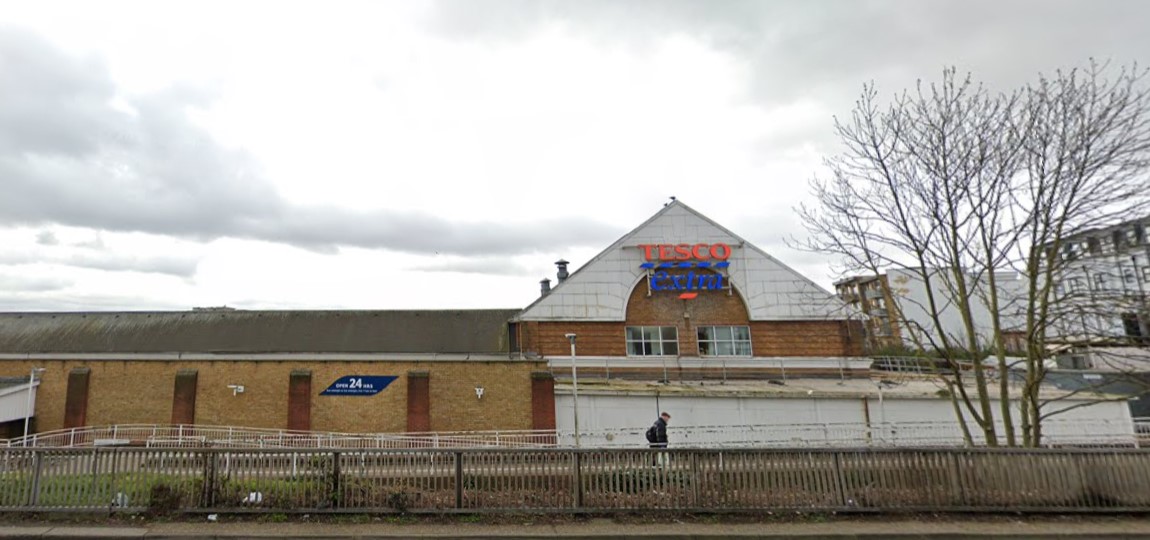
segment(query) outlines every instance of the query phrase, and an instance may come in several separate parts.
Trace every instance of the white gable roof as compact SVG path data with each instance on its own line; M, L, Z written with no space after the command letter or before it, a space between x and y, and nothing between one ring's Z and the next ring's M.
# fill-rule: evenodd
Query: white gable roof
M625 235L519 314L515 320L550 320L625 321L627 301L632 290L647 273L639 267L644 261L642 250L636 247L643 244L724 243L731 245L729 279L748 306L750 320L823 320L848 318L848 308L836 297L786 265L679 201L673 201L639 227Z

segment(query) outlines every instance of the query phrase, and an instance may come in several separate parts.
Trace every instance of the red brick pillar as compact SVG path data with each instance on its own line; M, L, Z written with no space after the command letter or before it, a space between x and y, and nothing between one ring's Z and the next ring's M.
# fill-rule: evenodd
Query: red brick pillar
M82 427L86 425L86 416L89 392L90 367L73 368L69 374L66 395L64 421L64 428Z
M289 384L287 430L309 431L312 429L310 420L311 404L311 370L293 370L290 375Z
M431 431L429 375L429 371L409 371L407 375L408 380L407 397L407 432L424 432Z
M181 369L177 373L175 378L171 422L173 424L195 424L195 410L198 376L198 371L194 369Z
M536 371L531 373L532 426L533 430L554 430L556 426L554 387L554 379L551 373L543 371Z

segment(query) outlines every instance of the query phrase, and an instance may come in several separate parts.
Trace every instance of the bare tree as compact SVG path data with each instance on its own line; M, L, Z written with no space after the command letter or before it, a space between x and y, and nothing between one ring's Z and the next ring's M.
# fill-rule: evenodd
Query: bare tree
M1150 193L1150 91L1144 86L1146 72L1135 67L1121 68L1109 79L1107 65L1092 62L1087 68L1057 72L1053 78L1042 77L1026 88L1026 100L1016 122L1025 132L1025 167L1013 203L1022 217L1024 242L1019 244L1018 267L1028 279L1025 332L1028 338L1022 413L1025 445L1041 444L1043 411L1039 391L1045 376L1046 345L1057 322L1075 312L1105 313L1118 307L1112 300L1094 299L1085 303L1075 294L1055 295L1055 285L1066 279L1073 257L1067 257L1062 244L1069 238L1086 230L1116 224L1145 214Z
M968 444L973 438L965 417L970 416L988 445L1039 445L1043 415L1039 389L1045 375L1046 338L1059 309L1052 288L1061 275L1060 240L1089 224L1111 221L1145 208L1150 130L1146 128L1150 100L1141 85L1143 73L1133 68L1120 70L1114 80L1105 79L1106 66L1093 64L1087 70L1063 72L1009 92L993 94L953 69L944 70L941 81L900 94L882 108L873 85L866 85L849 119L834 124L845 150L825 161L831 177L811 181L815 204L798 208L811 236L802 247L841 256L844 271L878 275L894 268L912 273L924 286L925 300L919 305L927 320L909 320L904 309L896 310L911 342L946 362L944 380ZM1007 330L1024 332L1026 343L1019 441L1009 382ZM1007 295L997 272L1010 269L1021 275L1022 289ZM998 388L992 391L983 357L988 352L996 357ZM942 319L956 313L962 331L950 330Z

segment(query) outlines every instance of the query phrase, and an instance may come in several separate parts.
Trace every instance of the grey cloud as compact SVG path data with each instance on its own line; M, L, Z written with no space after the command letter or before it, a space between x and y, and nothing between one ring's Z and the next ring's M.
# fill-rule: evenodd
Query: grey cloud
M13 155L22 152L86 156L95 153L104 130L122 123L124 114L106 106L114 90L105 65L96 58L71 58L52 48L28 32L0 27L0 61L4 74L0 81L0 149L0 155Z
M554 245L601 245L622 234L621 230L589 220L575 219L543 220L526 225L496 222L455 222L422 213L388 211L355 212L330 208L297 208L289 220L251 223L246 232L255 237L317 248L337 243L350 246L372 248L377 247L415 253L434 254L484 255L497 254L505 255L537 252Z
M48 264L117 272L121 271L164 274L184 278L192 277L196 273L198 262L195 258L175 256L140 256L88 250L76 250L62 245L53 249L34 252L19 252L11 251L0 253L0 265L14 265Z
M115 231L136 231L205 240L228 237L273 241L329 252L340 246L390 249L414 253L503 254L537 252L552 244L599 245L622 232L589 219L575 218L522 228L496 220L463 224L417 212L350 212L336 208L296 205L284 200L262 176L258 166L243 152L224 148L188 119L187 110L210 103L212 91L194 87L176 87L143 96L119 96L106 68L98 59L69 57L35 34L0 26L0 63L7 75L0 79L0 177L5 179L5 194L0 199L0 225L65 225ZM131 113L114 105L115 100L126 101Z
M524 277L533 275L532 270L521 264L516 263L506 259L490 258L470 258L468 259L454 259L415 267L411 270L430 272L458 273Z
M468 0L438 0L428 25L449 38L490 42L525 39L545 28L557 28L610 49L625 47L640 52L661 40L686 35L726 53L748 70L747 98L767 111L810 99L830 110L824 121L788 127L767 126L767 134L754 143L759 159L768 159L801 145L811 145L823 155L840 151L831 115L847 116L864 83L873 81L882 96L913 90L917 80L936 81L946 65L971 72L994 92L1012 88L1058 69L1084 66L1090 57L1125 64L1150 57L1150 32L1145 31L1145 21L1150 20L1150 2L1129 0L1095 3L1073 0L976 0L960 1L884 0L725 0L719 3L694 0L495 0L479 3ZM733 226L736 231L765 231L750 238L769 252L782 251L784 231L804 231L797 219L757 229L751 224ZM813 270L830 266L822 255L791 250L796 264ZM794 214L788 207L777 212Z
M102 250L106 248L102 235L97 232L91 240L80 241L70 244L74 247L93 249L98 250Z
M64 289L72 285L72 281L60 278L41 276L32 276L20 274L11 274L0 272L0 290L13 293L18 292L35 292L33 293L58 291Z
M50 246L54 246L59 244L59 241L53 231L45 230L38 233L36 237L36 242L41 245Z
M1057 68L1083 64L1088 57L1109 58L1123 64L1146 56L1150 49L1150 35L1144 31L1144 21L1150 18L1150 3L1121 0L1098 5L1074 0L976 0L961 2L923 2L919 0L885 0L881 1L737 0L702 2L691 0L636 0L624 2L609 0L511 0L476 3L465 0L440 0L430 22L431 27L463 39L520 39L546 24L559 25L616 45L644 46L652 40L678 34L692 35L747 62L752 70L752 94L766 101L788 101L816 94L848 107L864 81L877 80L881 90L894 94L919 78L935 79L944 65L972 70L984 80L1012 85Z
M163 274L181 277L193 277L197 270L198 261L191 258L167 257L143 257L115 255L77 253L59 260L59 264L109 271L128 271Z
M97 294L71 293L66 295L54 294L50 291L25 293L0 291L0 311L10 312L27 311L74 311L143 310L173 310L190 309L187 306L158 302L153 298L103 295Z

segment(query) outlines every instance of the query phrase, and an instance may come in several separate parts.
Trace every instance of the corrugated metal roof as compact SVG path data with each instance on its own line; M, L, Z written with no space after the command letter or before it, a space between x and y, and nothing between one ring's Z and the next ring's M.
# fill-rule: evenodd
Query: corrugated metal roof
M354 311L283 311L210 310L183 312L80 312L58 313L0 313L0 353L139 353L162 352L218 353L500 353L508 351L507 323L519 310Z

